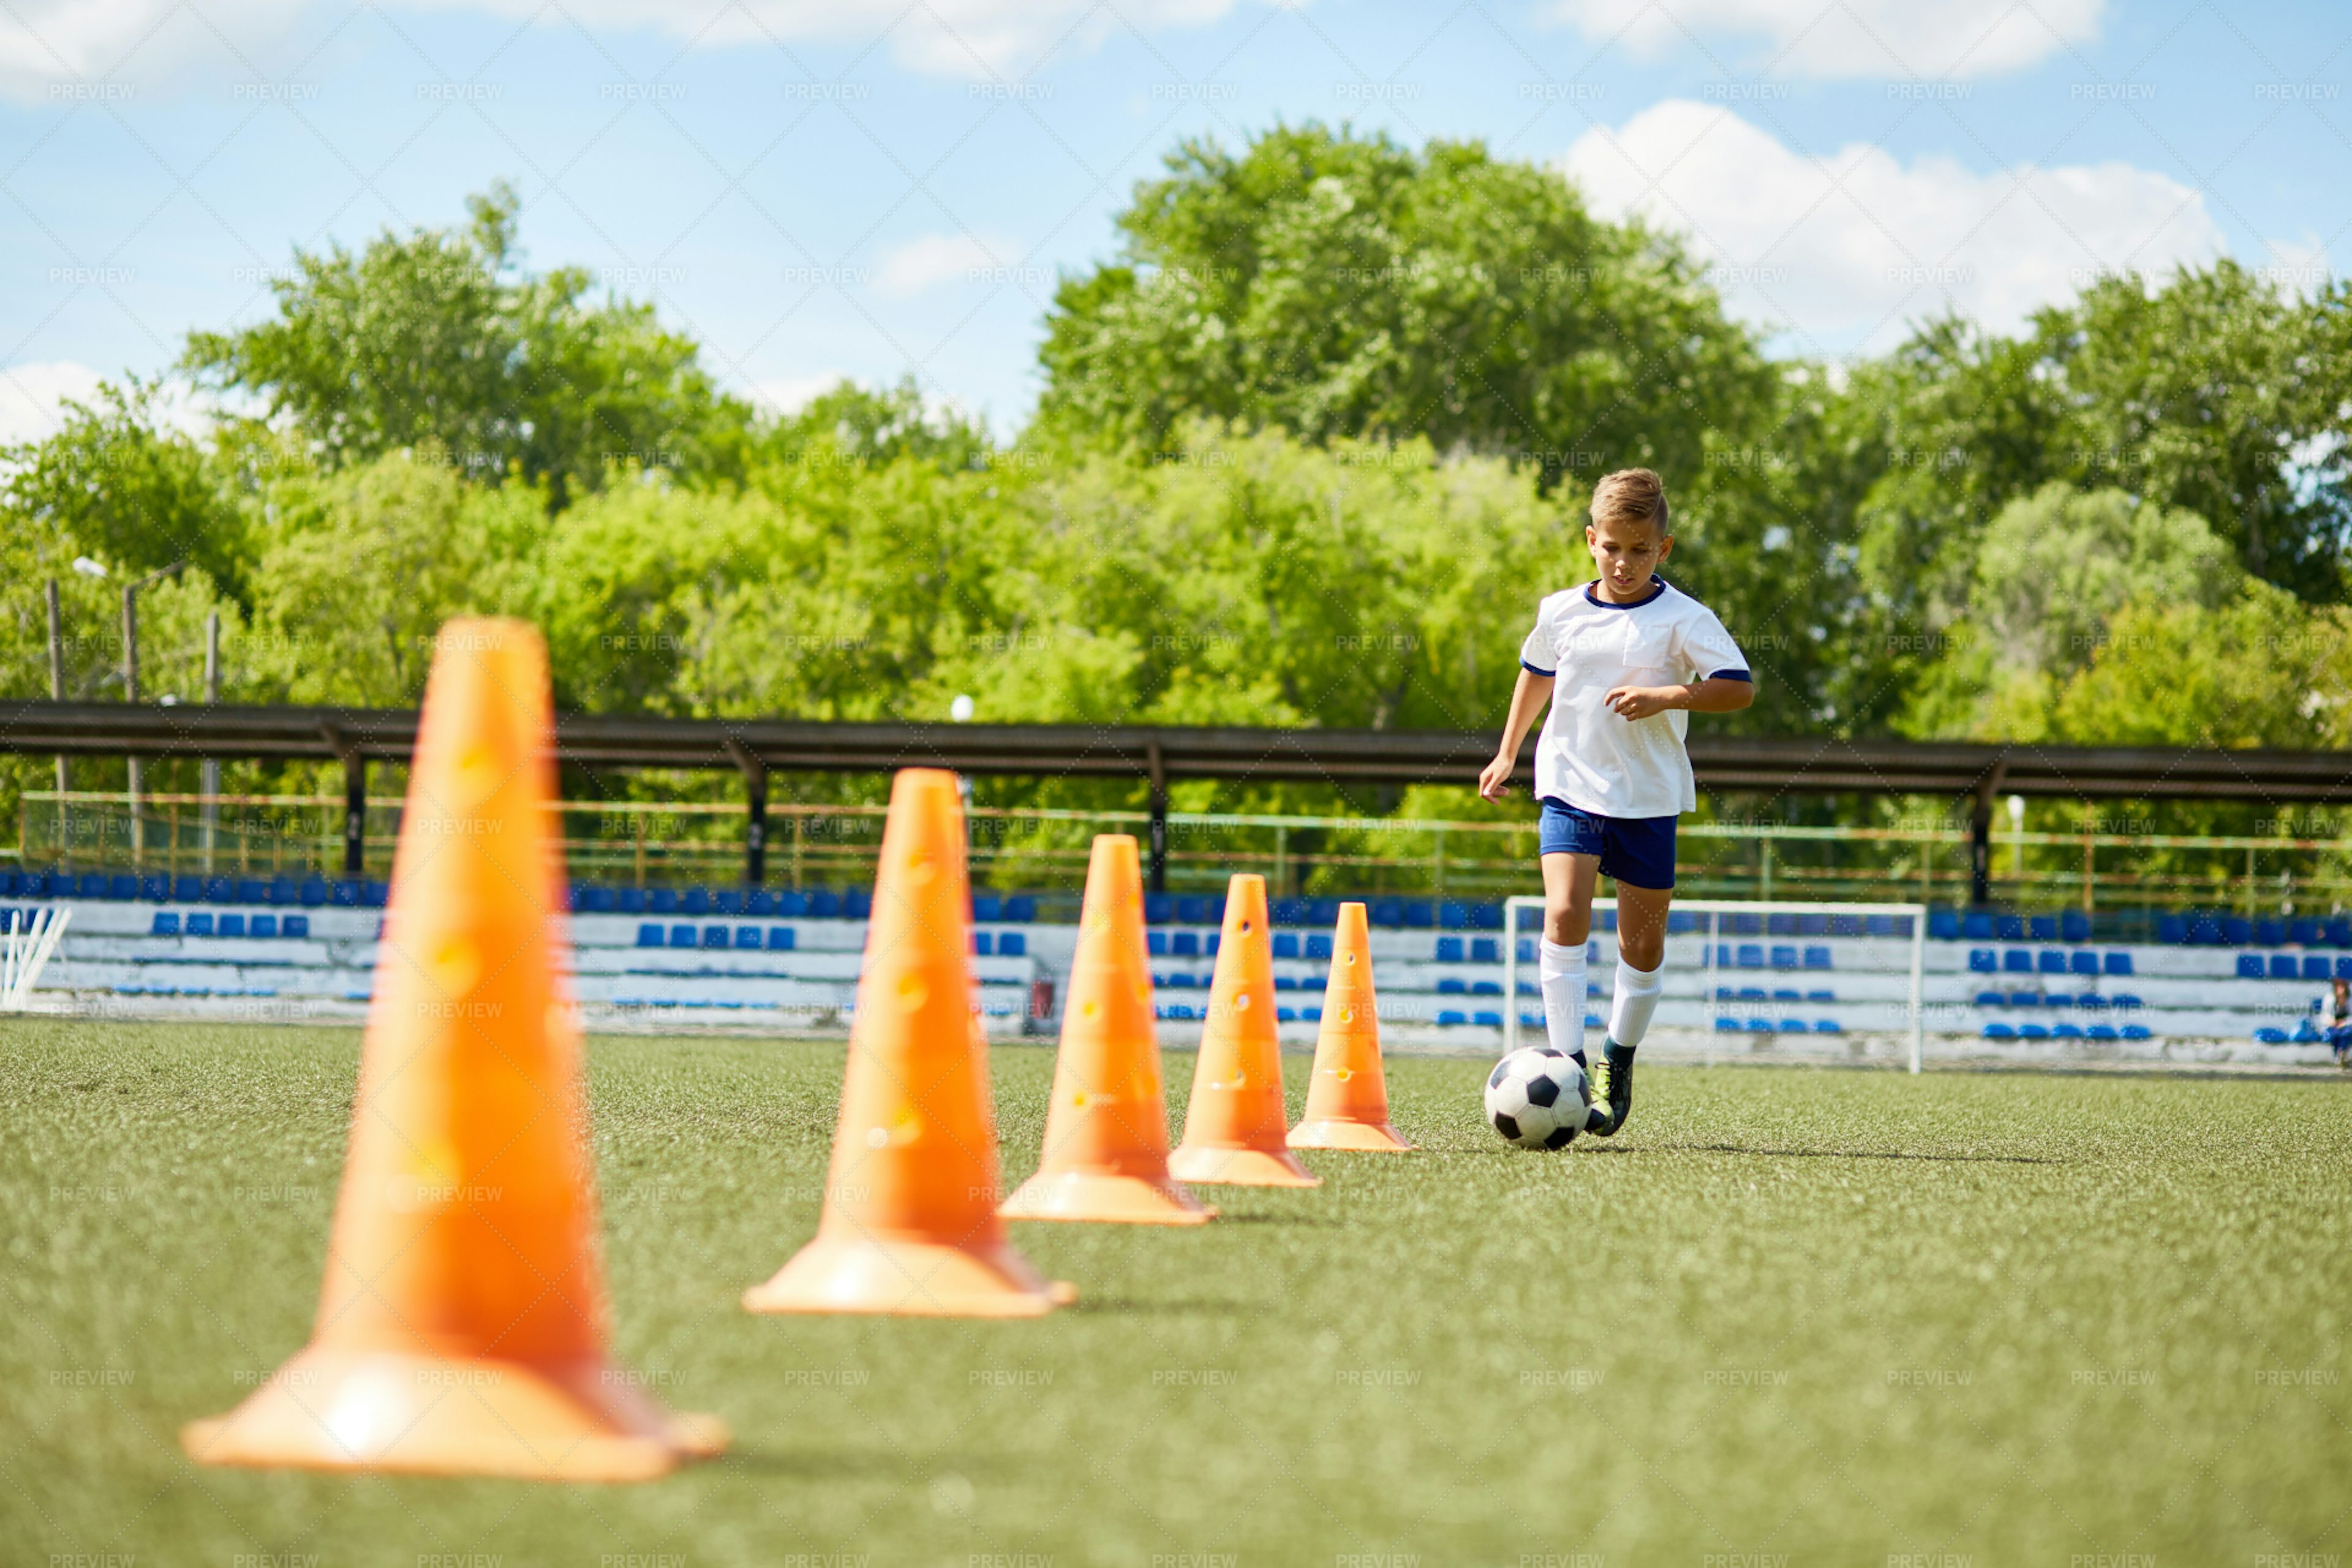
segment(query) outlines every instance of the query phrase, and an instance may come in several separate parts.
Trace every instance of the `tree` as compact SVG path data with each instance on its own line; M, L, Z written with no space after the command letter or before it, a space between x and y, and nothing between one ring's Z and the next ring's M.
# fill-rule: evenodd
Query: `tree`
M191 334L183 363L215 387L259 395L270 415L290 416L330 468L429 445L467 472L496 481L511 471L545 487L556 510L621 471L658 468L701 478L739 474L751 421L749 407L715 391L691 339L662 329L650 305L589 301L590 274L572 267L536 276L521 269L515 242L520 197L503 182L468 202L473 221L464 232L428 228L379 235L356 255L339 244L323 253L296 252L296 276L273 282L278 315L249 329Z
M1567 472L1646 464L1675 481L1701 471L1710 445L1736 444L1772 413L1772 374L1678 244L1638 227L1598 221L1557 173L1490 157L1481 143L1436 141L1416 153L1386 139L1312 125L1269 131L1236 157L1207 141L1185 142L1116 219L1126 241L1119 258L1060 285L1047 322L1040 423L1063 438L1169 451L1188 416L1288 429L1310 442L1425 437L1437 449L1512 457L1537 468L1548 490Z
M242 593L247 564L247 528L231 471L187 435L163 427L156 415L163 384L133 379L122 384L101 383L93 403L68 402L62 427L48 438L0 450L0 503L16 528L73 542L73 551L59 551L48 570L63 570L75 553L89 553L115 571L139 574L186 561L236 595Z
M761 433L758 453L765 460L785 463L853 462L871 467L886 466L902 456L911 457L950 471L985 467L992 447L987 432L981 425L953 409L928 410L914 378L908 374L894 387L869 389L845 378Z

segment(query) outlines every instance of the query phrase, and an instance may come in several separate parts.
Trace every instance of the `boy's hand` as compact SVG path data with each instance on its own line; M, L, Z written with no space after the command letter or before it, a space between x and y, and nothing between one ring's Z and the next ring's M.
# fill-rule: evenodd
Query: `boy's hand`
M1510 792L1509 781L1516 765L1516 756L1498 753L1482 771L1478 786L1481 796L1489 801L1497 801Z
M1676 705L1674 699L1682 694L1679 688L1619 687L1608 692L1604 699L1604 706L1629 721L1638 721L1669 710Z

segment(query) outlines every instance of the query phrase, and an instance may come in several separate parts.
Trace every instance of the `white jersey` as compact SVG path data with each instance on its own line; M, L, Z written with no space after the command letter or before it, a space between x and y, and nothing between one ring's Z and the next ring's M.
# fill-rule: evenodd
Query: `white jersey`
M1602 705L1606 693L1621 686L1659 686L1714 677L1751 679L1744 654L1714 613L1659 577L1648 597L1628 605L1595 598L1587 584L1545 597L1520 655L1524 668L1558 678L1536 752L1536 794L1597 814L1622 819L1664 816L1696 809L1695 782L1685 745L1689 714L1679 709L1629 721Z

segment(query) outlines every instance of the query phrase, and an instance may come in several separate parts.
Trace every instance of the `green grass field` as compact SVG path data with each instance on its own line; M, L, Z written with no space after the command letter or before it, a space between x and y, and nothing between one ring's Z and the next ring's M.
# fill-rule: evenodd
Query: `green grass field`
M2352 1542L2352 1399L2341 1381L2352 1301L2352 1086L2331 1081L1651 1068L1629 1133L1552 1156L1507 1151L1478 1121L1479 1062L1406 1058L1390 1067L1397 1124L1426 1147L1411 1157L1309 1155L1327 1184L1307 1194L1218 1189L1224 1218L1194 1233L1023 1225L1015 1235L1036 1262L1085 1292L1078 1307L1031 1323L751 1318L735 1303L814 1230L841 1047L735 1040L597 1040L592 1083L619 1353L677 1407L721 1413L737 1434L728 1458L643 1487L581 1488L194 1469L174 1442L184 1420L225 1410L308 1337L357 1061L355 1032L13 1021L0 1026L0 1206L8 1327L0 1349L0 1557L10 1563L344 1568L344 1564L698 1568L719 1563L1268 1565L1866 1564L2330 1564ZM1008 1181L1034 1163L1051 1053L1000 1047L993 1058ZM1171 1057L1169 1081L1180 1107L1192 1059Z

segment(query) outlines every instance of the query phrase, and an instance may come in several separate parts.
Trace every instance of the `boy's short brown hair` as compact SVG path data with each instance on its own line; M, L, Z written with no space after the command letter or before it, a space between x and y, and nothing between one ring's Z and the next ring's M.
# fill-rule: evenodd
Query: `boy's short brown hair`
M1589 510L1593 524L1612 521L1652 522L1660 535L1670 532L1669 510L1662 481L1655 472L1644 468L1622 469L1606 475L1596 484Z

